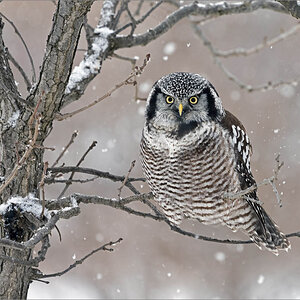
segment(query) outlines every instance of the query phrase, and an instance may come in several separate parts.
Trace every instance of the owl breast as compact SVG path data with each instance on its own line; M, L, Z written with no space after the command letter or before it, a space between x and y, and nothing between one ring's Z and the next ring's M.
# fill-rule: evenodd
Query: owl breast
M152 128L150 132L145 126L143 133L141 148L142 164L147 180L155 199L162 208L166 216L175 224L179 224L183 218L194 218L206 224L221 223L225 223L230 212L231 219L234 215L233 209L237 209L239 205L233 205L224 199L224 193L234 193L240 191L240 183L235 168L234 151L226 131L218 125L214 123L207 125L203 124L201 127L194 130L180 139L176 139L168 133L160 132Z

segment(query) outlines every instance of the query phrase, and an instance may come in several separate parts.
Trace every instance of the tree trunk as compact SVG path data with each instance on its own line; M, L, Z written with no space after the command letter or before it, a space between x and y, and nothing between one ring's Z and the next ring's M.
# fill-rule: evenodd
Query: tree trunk
M0 17L0 186L8 177L26 150L32 138L31 134L34 130L34 122L30 126L28 122L38 104L38 110L42 117L36 144L40 147L34 148L24 163L19 168L13 179L0 194L0 204L5 203L12 196L26 197L30 192L39 199L39 185L43 169L43 158L44 150L42 146L44 141L51 130L52 125L55 115L59 111L72 66L73 60L84 19L94 0L60 0L57 5L57 10L54 16L52 29L48 37L45 55L36 88L26 100L22 100L16 87L14 77L9 65L7 51L2 38L3 23ZM0 295L1 299L26 299L31 278L32 268L25 263L33 257L30 249L24 251L0 247ZM0 238L7 238L20 242L28 240L33 235L33 224L16 208L11 208L0 222ZM1 259L4 255L10 259Z

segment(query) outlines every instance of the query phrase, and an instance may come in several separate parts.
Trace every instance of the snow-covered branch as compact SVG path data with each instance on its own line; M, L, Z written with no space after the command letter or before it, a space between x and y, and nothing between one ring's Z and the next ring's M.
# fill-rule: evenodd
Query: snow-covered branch
M63 107L73 101L77 100L82 94L90 81L100 72L101 68L102 62L108 54L109 48L109 37L113 32L112 28L114 24L114 15L118 0L105 0L102 7L101 14L98 25L94 30L94 32L91 44L91 48L85 55L84 59L80 62L79 66L75 66L69 78L69 80L65 90L65 93L63 103Z

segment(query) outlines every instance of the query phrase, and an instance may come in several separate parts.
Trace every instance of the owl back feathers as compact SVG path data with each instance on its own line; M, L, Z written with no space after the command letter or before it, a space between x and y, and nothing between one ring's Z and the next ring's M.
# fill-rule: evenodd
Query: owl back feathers
M259 200L256 193L256 189L244 197L245 200L253 210L255 218L257 219L254 230L252 229L248 232L250 239L258 245L258 247L264 246L273 253L278 255L278 250L288 250L290 247L290 243L284 234L279 229L275 223L268 215L258 202ZM221 123L224 128L229 131L235 151L236 161L236 168L239 175L239 178L242 190L246 189L256 184L250 169L250 157L252 153L252 147L248 136L244 127L238 119L232 114L229 111L225 110L225 116Z

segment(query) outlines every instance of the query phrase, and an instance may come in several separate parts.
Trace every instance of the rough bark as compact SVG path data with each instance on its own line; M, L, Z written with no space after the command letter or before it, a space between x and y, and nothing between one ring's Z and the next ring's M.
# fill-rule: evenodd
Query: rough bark
M295 0L276 0L280 3L287 9L292 16L298 19L300 18L300 2Z
M53 26L48 38L45 55L38 82L25 104L20 99L8 61L4 43L2 39L2 31L3 25L1 21L0 34L0 103L1 107L0 116L0 174L1 178L7 177L26 150L30 138L28 122L38 102L40 102L39 108L42 118L37 144L41 147L51 129L54 116L60 108L62 99L71 70L74 56L84 19L94 0L77 1L73 0L64 0L58 2L53 22ZM32 257L31 250L21 251L17 250L0 248L0 255L10 256L12 261L0 260L0 295L2 299L26 298L31 276L31 267L13 263L13 260L27 261ZM0 204L6 202L9 197L16 195L24 197L32 192L38 198L40 181L43 168L43 159L44 149L35 147L27 160L19 169L13 180L0 195ZM28 240L32 234L33 224L16 210L10 212L10 230L5 230L5 222L1 223L1 238L6 237L20 242ZM14 119L17 113L18 119Z

